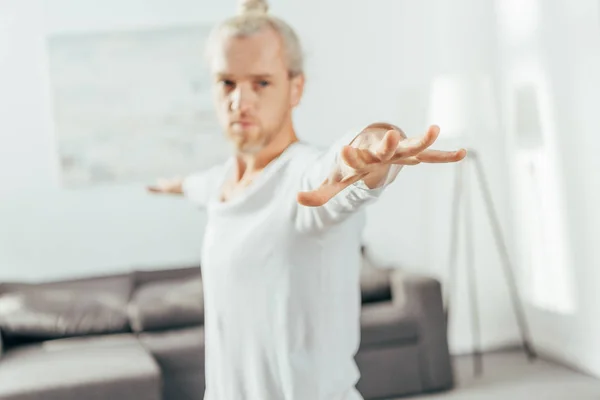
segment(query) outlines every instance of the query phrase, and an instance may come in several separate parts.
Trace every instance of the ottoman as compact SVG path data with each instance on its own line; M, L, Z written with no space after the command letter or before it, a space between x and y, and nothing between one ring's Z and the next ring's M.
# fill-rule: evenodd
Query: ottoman
M160 369L152 357L132 335L122 334L109 336L83 337L54 340L12 348L3 355L0 365L0 399L7 400L129 400L134 399L161 400L161 380Z

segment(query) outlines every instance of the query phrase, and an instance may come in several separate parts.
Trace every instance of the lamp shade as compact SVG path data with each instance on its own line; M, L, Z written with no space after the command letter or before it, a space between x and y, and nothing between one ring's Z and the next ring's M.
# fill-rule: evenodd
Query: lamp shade
M435 77L431 85L429 109L428 114L429 123L440 126L440 137L461 137L475 134L480 130L488 131L497 127L497 119L492 80L489 76L482 74L446 74Z

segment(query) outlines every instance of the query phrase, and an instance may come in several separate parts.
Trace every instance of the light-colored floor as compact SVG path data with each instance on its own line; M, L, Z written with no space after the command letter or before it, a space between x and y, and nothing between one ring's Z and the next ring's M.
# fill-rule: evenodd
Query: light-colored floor
M566 367L540 359L536 360L530 364L523 353L515 351L489 354L483 356L483 375L478 378L474 378L472 359L468 357L460 357L455 360L456 371L458 380L458 387L453 391L441 394L412 397L411 400L545 400L600 400L600 380L585 375L574 371Z

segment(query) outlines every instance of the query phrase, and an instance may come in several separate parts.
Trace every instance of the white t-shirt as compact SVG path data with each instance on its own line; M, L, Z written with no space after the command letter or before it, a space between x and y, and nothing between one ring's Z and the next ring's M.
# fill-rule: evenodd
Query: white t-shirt
M354 388L360 375L354 361L360 340L360 311L361 303L359 279L361 234L364 223L363 206L376 198L382 192L354 185L346 189L323 207L302 207L296 200L299 191L318 187L330 173L342 146L350 142L347 136L325 153L297 141L267 166L243 193L226 202L219 201L223 182L236 171L234 160L187 178L184 183L184 194L208 213L202 256L202 266L205 308L206 400L354 400L362 398Z

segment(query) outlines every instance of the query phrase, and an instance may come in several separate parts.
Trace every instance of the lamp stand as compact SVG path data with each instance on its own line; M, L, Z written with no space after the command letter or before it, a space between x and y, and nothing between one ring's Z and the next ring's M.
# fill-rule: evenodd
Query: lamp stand
M485 174L477 152L469 150L464 160L457 165L452 208L449 276L447 296L451 296L454 290L457 268L457 259L459 224L459 217L462 191L465 192L464 206L465 214L464 219L465 225L466 253L466 270L468 277L468 286L474 347L474 372L476 376L481 375L483 370L479 316L477 298L476 270L474 266L474 257L472 215L472 210L470 196L469 179L465 179L464 175L467 166L472 165L475 170L486 208L487 214L491 224L497 248L501 257L505 279L510 291L510 295L519 328L523 348L530 361L538 357L530 342L530 336L523 306L516 283L513 268L510 262L507 248L502 233ZM448 300L446 303L446 321L448 321Z

